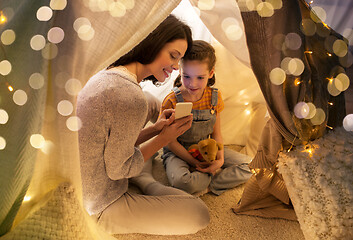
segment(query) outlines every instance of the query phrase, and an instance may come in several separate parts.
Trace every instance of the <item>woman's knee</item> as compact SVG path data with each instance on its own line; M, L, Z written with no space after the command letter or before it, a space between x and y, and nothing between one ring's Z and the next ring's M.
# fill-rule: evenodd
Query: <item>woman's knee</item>
M201 199L197 198L195 198L195 203L193 207L193 213L189 215L193 217L191 218L195 218L192 220L195 224L194 227L196 231L194 232L196 232L202 229L206 228L210 221L210 216L209 211L206 205Z

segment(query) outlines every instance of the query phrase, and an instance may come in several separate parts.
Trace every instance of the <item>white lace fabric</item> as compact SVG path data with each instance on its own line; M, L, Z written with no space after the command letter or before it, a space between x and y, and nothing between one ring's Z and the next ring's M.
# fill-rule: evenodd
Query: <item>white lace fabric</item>
M279 171L282 175L284 179L297 216L302 230L306 239L314 240L317 239L353 239L353 136L353 132L347 132L342 128L338 128L333 131L305 146L301 146L290 152L281 153L279 157Z

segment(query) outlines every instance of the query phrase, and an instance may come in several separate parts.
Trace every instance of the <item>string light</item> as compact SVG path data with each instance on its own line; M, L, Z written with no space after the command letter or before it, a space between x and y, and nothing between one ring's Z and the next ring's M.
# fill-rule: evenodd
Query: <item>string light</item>
M31 196L25 196L23 200L25 202L30 200L31 198Z
M332 106L334 104L332 102L328 102L328 104Z
M333 77L329 78L325 78L330 81L331 84L333 81Z
M7 20L6 16L4 15L2 11L0 11L0 23L2 24L6 22Z
M296 80L294 82L295 85L297 86L301 84L301 80L300 82L299 78L296 78Z
M290 152L292 149L297 136L296 135L290 147L287 152Z
M312 54L313 52L309 50L303 52L306 53Z
M309 4L310 5L315 1L310 1Z
M332 130L333 130L333 127L326 125L326 127Z
M327 55L331 57L332 55L333 54L327 53Z

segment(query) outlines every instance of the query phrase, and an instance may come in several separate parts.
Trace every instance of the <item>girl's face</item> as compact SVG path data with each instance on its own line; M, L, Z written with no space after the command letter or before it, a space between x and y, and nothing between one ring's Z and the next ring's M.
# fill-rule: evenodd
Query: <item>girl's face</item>
M205 88L206 88L208 81L208 79L212 77L214 73L214 69L213 68L210 72L209 70L208 63L204 61L192 60L193 61L187 60L189 61L183 61L182 66L180 70L180 72L182 84L187 91L190 95L196 97L197 99L201 98Z
M184 55L187 49L187 41L184 39L178 39L171 42L165 44L165 45L158 54L155 59L152 63L148 64L148 68L151 74L149 75L153 75L159 82L164 82L165 79L169 77L173 70L179 70L178 64L180 60Z

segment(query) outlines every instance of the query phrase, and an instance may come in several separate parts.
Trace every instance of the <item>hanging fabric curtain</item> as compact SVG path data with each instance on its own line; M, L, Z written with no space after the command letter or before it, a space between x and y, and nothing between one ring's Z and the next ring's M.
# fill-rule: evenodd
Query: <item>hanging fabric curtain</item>
M303 144L320 137L324 134L327 125L332 127L341 126L345 113L345 103L343 93L335 97L331 96L326 89L331 79L344 72L344 68L340 66L346 60L332 50L332 43L343 38L320 21L310 10L304 0L282 1L283 5L270 16L264 11L265 17L260 15L261 12L250 11L246 5L241 6L248 46L250 53L251 65L267 103L270 118L262 133L262 138L256 156L249 165L254 174L247 183L241 200L233 209L235 213L253 215L265 217L274 217L292 220L296 219L285 184L282 177L277 170L277 158L280 150L289 150L296 145ZM301 103L312 103L319 115L315 118L309 119L297 113L296 109L301 107Z
M93 223L90 227L83 227L90 222L88 216L81 208L82 194L78 152L77 131L81 125L75 115L76 95L93 74L105 67L135 46L151 32L158 24L164 20L180 1L176 0L169 1L155 0L136 1L132 0L120 1L111 5L109 1L81 0L77 1L55 0L11 0L1 0L1 30L2 34L0 56L2 61L6 60L5 65L11 65L9 73L3 71L0 80L0 107L8 117L8 121L0 126L1 147L0 156L0 236L8 232L15 221L16 228L5 236L10 239L23 239L24 234L44 235L51 231L67 234L66 239L88 239L97 238L110 239L107 235L98 231ZM32 224L37 225L42 223L40 231L28 232ZM70 222L76 222L76 228L70 231ZM41 207L48 209L33 213ZM50 191L60 186L55 192Z

